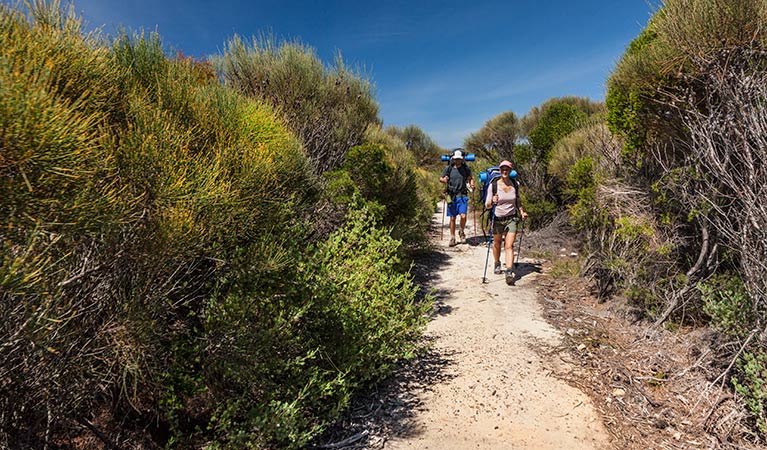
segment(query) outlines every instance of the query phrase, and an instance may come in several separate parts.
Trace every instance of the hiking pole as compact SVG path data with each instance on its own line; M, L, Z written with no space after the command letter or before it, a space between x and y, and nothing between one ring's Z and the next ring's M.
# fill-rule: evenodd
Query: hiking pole
M519 245L518 250L516 256L516 262L514 263L514 267L517 268L519 259L521 252L521 248L522 240L524 233L524 225L525 221L526 220L522 219L521 224L519 240Z
M486 281L486 275L488 264L490 249L493 242L493 231L495 204L492 209L491 215L490 228L490 238L487 244L487 250L485 266L482 281L483 285ZM484 234L484 228L483 231Z
M475 191L473 189L472 191L472 197L473 197L472 201L473 221L474 229L474 233L475 237L477 235L476 228L476 196L473 192Z
M442 223L440 237L440 241L443 240L444 232L444 224L446 212L446 200L444 192L443 195L443 206Z

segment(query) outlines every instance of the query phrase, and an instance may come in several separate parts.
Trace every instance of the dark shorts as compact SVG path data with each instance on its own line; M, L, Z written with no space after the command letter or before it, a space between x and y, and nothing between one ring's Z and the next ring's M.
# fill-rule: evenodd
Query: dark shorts
M518 229L519 217L515 215L505 218L501 218L495 217L493 225L493 234L504 234L508 232L512 233L516 233Z
M468 204L468 196L456 196L451 199L452 201L447 204L447 216L450 217L467 214Z

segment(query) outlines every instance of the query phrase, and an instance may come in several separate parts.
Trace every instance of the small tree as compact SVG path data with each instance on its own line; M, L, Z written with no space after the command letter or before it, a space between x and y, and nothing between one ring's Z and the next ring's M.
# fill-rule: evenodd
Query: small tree
M320 173L339 166L349 149L363 142L364 133L369 124L379 123L378 107L373 98L371 82L358 73L347 68L339 53L333 67L326 68L313 49L298 42L283 42L278 45L272 37L254 38L250 46L236 36L227 43L225 54L216 60L218 68L226 84L248 96L265 100L281 110L291 130L302 139L307 154L314 162Z
M443 149L438 146L429 135L416 125L409 125L401 129L393 126L386 127L386 133L392 136L399 138L413 155L416 161L419 166L428 166L441 165L440 159Z
M470 135L464 142L464 147L469 151L490 159L495 159L496 156L502 159L514 160L514 146L520 135L519 120L514 112L510 111L506 111L488 120L480 130ZM492 153L497 151L497 155Z

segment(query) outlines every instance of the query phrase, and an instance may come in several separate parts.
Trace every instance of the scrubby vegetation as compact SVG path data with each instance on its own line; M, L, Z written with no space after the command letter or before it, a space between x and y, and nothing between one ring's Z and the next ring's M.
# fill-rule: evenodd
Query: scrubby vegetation
M557 208L566 207L571 222L584 238L588 256L584 272L594 277L603 300L620 293L656 324L709 326L721 332L718 348L724 379L729 380L734 392L752 414L755 442L765 442L764 356L767 352L766 316L767 218L762 205L767 176L764 103L767 99L767 61L764 48L767 11L761 2L737 1L667 0L628 49L608 80L607 114L601 109L560 103L528 114L536 125L526 126L534 161L544 161L551 178L542 186Z
M666 0L631 44L609 78L606 105L572 97L552 99L532 109L518 121L512 155L520 171L525 202L534 226L543 224L556 213L565 209L573 226L583 238L587 257L582 271L595 279L602 300L621 294L655 324L677 329L680 325L707 326L720 332L715 342L723 378L752 416L753 442L765 443L767 401L765 394L767 339L767 214L764 207L767 182L767 112L767 53L765 49L767 12L764 2L713 0ZM479 149L476 137L488 133L483 129L465 143Z
M299 448L338 414L355 390L384 376L393 364L412 355L428 301L417 303L407 257L421 243L434 200L413 155L399 138L380 131L368 82L343 68L325 69L308 48L291 45L247 50L235 40L223 57L223 77L240 90L221 85L208 62L182 57L168 58L156 34L124 34L110 42L82 33L79 18L57 6L37 4L24 11L0 4L0 246L0 317L0 448L65 448L73 446L255 448ZM294 94L316 99L316 109L288 110ZM238 64L265 71L266 79L254 72L227 72ZM242 87L264 82L268 86L252 92ZM312 122L317 112L330 122Z
M298 42L279 42L271 36L255 37L249 45L237 35L227 43L225 54L216 60L226 85L248 96L267 101L279 109L287 119L288 127L301 138L308 154L320 172L335 168L342 164L347 151L352 147L363 143L365 131L370 124L378 123L378 107L373 98L371 83L347 68L340 54L336 58L335 66L327 69L312 48Z
M581 127L598 122L605 105L575 96L549 99L539 107L534 107L520 120L512 111L502 113L491 119L477 132L470 135L464 142L466 148L478 154L483 160L479 167L484 168L491 165L497 165L501 159L508 159L514 163L518 169L520 182L523 187L520 192L525 209L530 214L528 227L535 229L547 224L557 213L563 201L563 180L550 174L548 168L555 144Z

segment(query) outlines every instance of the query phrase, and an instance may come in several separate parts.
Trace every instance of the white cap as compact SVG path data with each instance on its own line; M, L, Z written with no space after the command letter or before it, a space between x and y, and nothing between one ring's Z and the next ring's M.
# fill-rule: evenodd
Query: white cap
M454 153L452 158L455 159L463 159L463 155L461 151L460 150L456 150Z

